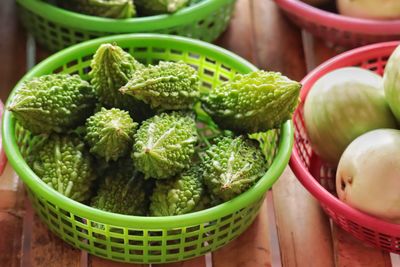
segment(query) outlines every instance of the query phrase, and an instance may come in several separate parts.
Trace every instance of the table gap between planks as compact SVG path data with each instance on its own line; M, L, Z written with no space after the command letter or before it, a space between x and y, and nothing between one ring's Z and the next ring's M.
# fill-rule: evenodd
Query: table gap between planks
M249 229L237 239L221 249L209 255L184 262L159 265L171 267L206 267L289 266L312 266L369 267L392 266L389 254L362 244L331 224L327 216L323 213L316 200L301 186L288 167L268 195L259 215ZM337 51L327 47L319 40L314 40L306 33L302 33L312 41L303 44L301 31L292 25L279 10L272 0L238 0L233 18L227 31L215 43L228 49L248 60L261 69L278 71L295 80L300 80L306 75L306 66L310 68L335 55ZM94 267L145 266L149 265L116 263L89 255L85 252L72 248L50 232L35 215L27 198L22 184L9 165L0 179L0 266L67 266ZM4 102L12 88L27 70L27 65L32 65L32 52L37 63L50 54L39 48L32 50L31 41L18 23L15 1L0 1L0 77L0 98ZM398 266L399 262L398 257L392 257L393 266Z

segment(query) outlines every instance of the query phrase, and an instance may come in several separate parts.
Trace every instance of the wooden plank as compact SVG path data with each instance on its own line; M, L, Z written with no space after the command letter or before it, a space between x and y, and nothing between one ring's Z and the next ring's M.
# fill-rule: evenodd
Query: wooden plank
M22 209L23 207L24 196L22 186L23 188L21 181L13 170L10 164L7 164L5 169L3 173L0 177L0 211L11 210L18 211Z
M1 60L0 69L1 76L0 83L0 100L5 101L10 91L26 70L25 46L26 42L26 37L22 28L18 23L15 1L0 1L0 25L4 25L0 29L0 56Z
M39 63L48 57L52 55L52 53L47 50L46 49L41 47L41 46L36 45L36 59L35 57L36 64Z
M272 71L278 71L292 79L298 80L302 79L305 73L304 56L301 41L301 35L299 29L293 26L279 10L274 1L256 0L252 0L252 6L254 37L254 47L256 54L256 63L259 68Z
M20 259L21 239L22 219L19 215L8 212L0 212L0 227L1 231L0 246L0 266L6 266L15 267L20 266Z
M21 266L30 266L34 267L36 266L40 267L44 266L48 267L59 266L77 267L81 266L81 251L70 246L48 230L48 228L42 223L37 215L33 213L31 206L28 205L26 215L24 218L24 239L23 260Z
M88 266L91 267L134 267L146 267L150 265L144 264L133 264L123 263L112 261L98 257L91 255L90 254L89 259Z
M329 221L320 209L319 205L305 189L299 183L288 167L273 188L273 195L277 229L281 252L282 266L333 266L333 253L330 234ZM257 54L257 65L265 70L279 71L290 78L300 81L306 74L301 36L299 29L289 22L273 1L253 0L255 39Z
M253 223L243 234L233 241L212 254L213 267L223 267L227 266L232 267L242 267L265 266L271 266L271 257L268 224L267 205L267 201L265 201L262 206L259 214Z
M157 265L157 266L168 267L206 267L206 261L205 256L201 256L203 257L198 257L193 259L181 262L164 264Z
M336 267L388 267L392 266L390 257L389 253L383 251L373 247L364 244L334 224L332 228L333 241L335 253L335 261Z
M146 267L150 265L145 264L135 264L121 263L112 261L91 255L89 257L89 261L88 266L91 267L123 267L127 266L132 267ZM205 257L203 255L202 257L198 257L190 260L174 263L162 264L157 264L157 266L164 267L205 267L206 265Z
M314 38L314 47L315 55L316 65L318 65L343 52L346 51L342 48L329 47L323 40L316 38Z
M302 186L288 167L278 181L273 187L273 194L276 216L276 221L281 251L282 264L289 267L293 266L304 267L334 266L334 261L332 244L329 221L317 202Z
M253 16L250 4L251 4L252 0L238 0L235 7L234 13L229 26L227 30L215 43L218 45L223 47L244 58L253 63L256 63L255 59L254 40L253 35L252 20Z

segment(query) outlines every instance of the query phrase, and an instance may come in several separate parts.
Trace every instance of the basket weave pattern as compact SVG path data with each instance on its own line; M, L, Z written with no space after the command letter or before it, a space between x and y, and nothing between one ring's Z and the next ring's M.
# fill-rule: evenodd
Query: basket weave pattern
M347 48L352 48L362 46L368 44L387 41L391 41L400 39L400 20L387 21L381 20L360 19L337 14L313 7L298 0L275 0L276 3L297 26L318 37L324 40L331 46L341 46Z
M336 196L335 181L336 169L325 164L313 151L308 138L305 126L303 114L304 103L308 93L314 83L325 74L331 71L342 67L355 66L370 70L382 75L389 56L398 44L397 42L391 42L368 46L347 52L334 58L320 66L307 76L302 82L303 86L301 94L301 103L295 113L293 119L295 130L295 143L291 159L290 164L294 172L302 184L317 198L325 212L342 228L357 238L367 243L388 251L395 253L400 253L400 225L392 224L366 214L352 208L346 204L341 202Z
M233 200L203 211L178 216L160 217L145 217L114 214L94 209L69 199L49 188L31 171L20 155L30 147L25 131L20 131L10 113L6 110L3 131L5 149L11 164L27 186L29 196L36 211L51 230L71 245L98 256L118 261L137 263L160 263L181 261L213 251L229 242L241 234L252 222L258 213L266 192L278 178L288 162L292 146L293 133L290 120L283 125L280 130L269 131L263 141L263 152L270 167L266 174L250 189ZM201 82L201 90L208 90L227 80L232 79L236 73L245 73L256 70L253 65L227 51L207 43L174 36L160 35L121 35L89 41L58 53L44 61L27 74L24 79L51 73L63 73L78 74L85 79L90 69L90 61L100 43L114 42L133 55L138 60L146 64L154 64L161 60L177 61L182 60L197 69Z
M234 9L235 0L223 0L227 3L200 17L178 23L173 26L168 26L161 25L155 29L146 29L145 26L135 26L135 18L128 19L132 25L131 29L121 31L118 26L119 21L111 20L107 23L116 24L112 31L105 31L100 28L90 30L84 27L76 27L69 25L69 19L60 23L47 18L41 14L40 10L31 10L25 7L21 0L19 4L20 16L21 21L24 26L35 38L39 44L52 51L57 51L74 44L99 37L125 33L157 33L179 35L210 42L214 41L227 28ZM91 16L80 16L77 20L81 21L81 25L85 25L85 20L90 19ZM72 18L74 20L73 13L69 12ZM54 10L58 10L61 8L53 7ZM148 23L151 24L150 20Z

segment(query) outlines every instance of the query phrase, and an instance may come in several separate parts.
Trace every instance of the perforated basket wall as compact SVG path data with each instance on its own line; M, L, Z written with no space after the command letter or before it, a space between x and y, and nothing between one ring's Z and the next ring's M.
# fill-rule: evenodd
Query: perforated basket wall
M353 50L338 56L321 65L302 80L301 103L295 113L293 119L295 127L295 143L292 156L290 162L292 169L300 181L320 202L326 213L342 228L357 238L367 243L375 246L387 251L400 254L400 225L389 223L368 215L352 208L338 199L336 195L335 182L336 169L328 166L313 152L307 134L303 117L303 108L308 93L314 83L323 75L331 71L342 67L355 66L371 70L381 75L383 74L386 63L390 55L399 43L397 42L390 42L365 47Z
M50 50L57 51L74 44L91 39L103 36L126 33L158 33L171 34L189 37L210 42L214 41L228 26L234 7L236 0L205 0L200 3L183 9L171 16L163 15L133 18L123 20L109 19L84 15L62 9L47 3L41 0L16 0L19 6L21 20L25 28L34 36L38 43Z
M3 124L4 145L9 161L27 186L30 198L36 211L51 230L71 245L102 257L119 261L141 263L158 263L184 260L211 252L224 245L242 233L252 222L258 213L266 192L281 174L288 162L293 142L293 134L291 121L287 121L280 129L268 132L264 137L263 150L270 167L264 176L249 190L230 201L209 209L184 215L168 217L145 217L121 215L100 211L71 200L51 189L40 180L30 169L21 156L29 147L23 132L16 127L12 114L6 111ZM160 35L121 35L86 42L57 53L41 63L28 73L24 79L56 72L76 73L86 78L93 53L101 43L115 42L144 63L154 63L160 60L183 60L197 69L200 76L202 90L207 90L233 77L235 73L246 73L256 69L253 65L225 50L206 43L185 38ZM8 103L13 96L11 93ZM14 91L19 87L20 82Z
M276 3L296 25L314 35L326 41L329 45L340 46L347 48L352 48L362 46L368 44L380 42L396 40L400 39L400 20L381 20L361 19L340 15L317 8L298 0L275 0Z

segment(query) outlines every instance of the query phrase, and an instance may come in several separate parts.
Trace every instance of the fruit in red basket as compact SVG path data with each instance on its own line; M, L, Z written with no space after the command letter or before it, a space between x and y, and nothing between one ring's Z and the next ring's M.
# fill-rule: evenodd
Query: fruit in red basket
M135 0L134 2L141 14L148 15L153 15L165 13L173 13L189 4L189 0Z
M396 223L400 223L400 131L393 129L379 129L368 132L362 135L357 138L347 147L342 156L339 163L336 176L336 187L339 199L355 208L380 218Z
M221 128L231 130L242 133L254 133L280 127L281 124L292 117L292 114L299 102L299 93L301 84L286 77L277 72L268 72L260 70L243 75L237 74L232 80L225 82L211 90L202 100L202 106L204 109Z
M172 178L167 180L157 180L153 192L151 196L150 213L151 216L170 216L184 214L191 212L198 204L204 192L202 181L202 176L201 171L197 165Z
M106 43L99 46L95 53L91 62L91 67L92 69L89 73L90 81L94 88L99 98L101 104L107 108L111 108L115 107L129 111L132 118L138 121L144 120L153 114L148 105L141 101L129 96L125 96L118 90L128 82L134 72L138 69L145 68L142 64L135 60L135 58L118 46L113 44Z
M91 156L87 150L84 143L76 135L62 135L52 134L38 149L32 152L32 169L45 183L58 192L74 200L82 202L89 198L94 181L96 177Z
M385 100L382 85L382 78L378 75L370 71L364 69L353 67L348 67L335 70L321 77L312 87L305 101L304 108L304 117L307 133L314 151L326 162L335 166L338 162L342 153L345 149L355 138L368 131L379 128L396 128L396 121L388 105Z
M255 141L247 139L243 135L235 138L226 136L221 138L206 151L203 162L203 173L204 181L210 193L217 198L227 201L239 195L247 190L259 179L265 174L267 167L263 154L257 145Z
M162 113L144 121L134 136L135 141L133 147L132 158L136 169L144 173L146 178L166 179L174 176L190 166L192 158L194 154L194 147L198 139L196 127L194 118L181 112L174 112L170 113Z
M138 124L132 120L127 111L123 111L115 108L109 109L102 108L99 112L88 118L86 122L86 130L85 141L90 145L90 152L100 157L104 157L106 161L115 160L129 153L133 143L133 136L136 131Z
M400 0L341 0L337 0L337 5L339 13L343 15L360 18L371 19L395 19L400 18Z
M16 91L8 108L18 120L24 128L28 129L33 133L39 133L64 132L74 128L82 124L92 113L94 109L96 101L96 97L93 88L88 82L81 79L78 75L58 74L51 74L33 78L26 82Z
M200 93L199 90L199 78L196 70L182 61L176 62L161 62L155 66L150 65L148 68L139 69L133 73L127 84L120 89L121 93L130 95L149 104L152 108L156 108L164 110L169 110L190 109L198 99Z
M400 46L398 46L389 58L385 68L384 75L384 88L386 100L388 103L393 113L400 123Z

